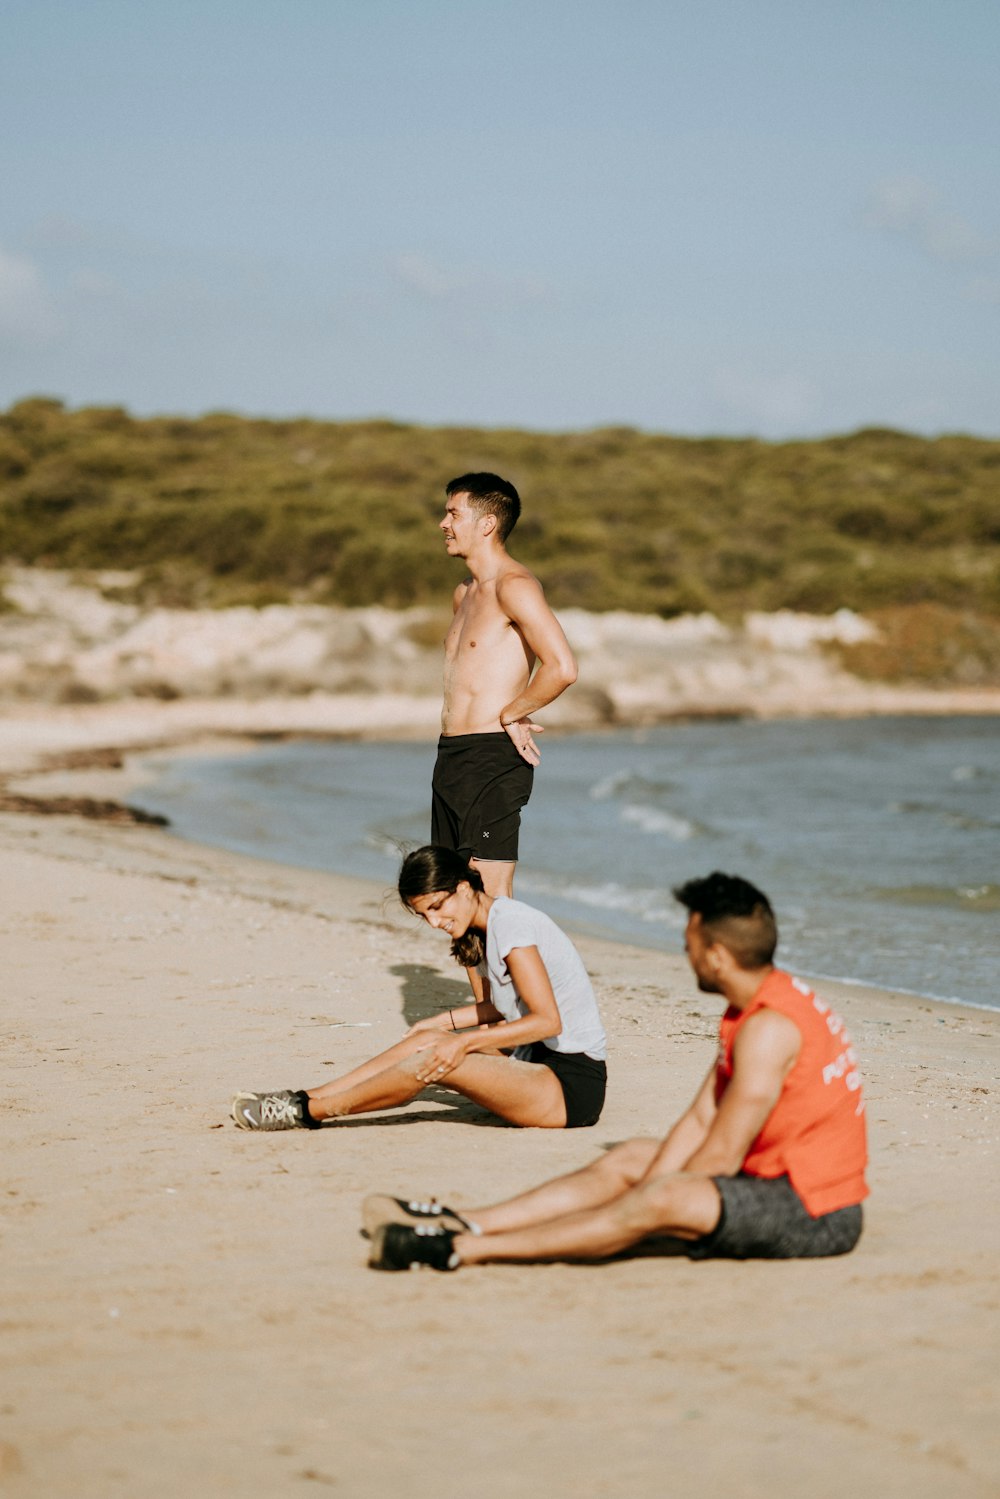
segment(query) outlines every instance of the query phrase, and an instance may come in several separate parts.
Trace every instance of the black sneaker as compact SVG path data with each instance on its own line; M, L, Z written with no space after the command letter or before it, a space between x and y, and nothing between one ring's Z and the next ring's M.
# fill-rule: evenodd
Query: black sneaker
M362 1205L363 1231L370 1239L379 1227L392 1223L402 1224L414 1227L424 1224L433 1224L439 1228L454 1232L476 1232L472 1225L456 1211L432 1198L428 1200L406 1200L382 1194L374 1194L365 1198Z
M390 1223L377 1227L372 1236L372 1244L368 1262L369 1267L390 1271L408 1270L414 1266L428 1267L441 1271L455 1270L460 1262L453 1248L455 1234L434 1224L409 1225Z

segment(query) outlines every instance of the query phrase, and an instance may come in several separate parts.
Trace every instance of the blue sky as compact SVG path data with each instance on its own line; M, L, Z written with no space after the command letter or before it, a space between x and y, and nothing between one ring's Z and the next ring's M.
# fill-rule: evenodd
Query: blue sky
M571 429L621 423L661 432L810 436L873 424L1000 436L1000 7L992 0L532 0L0 0L0 405L39 392L80 404L122 404L139 414L225 409L262 415L381 416L426 423Z

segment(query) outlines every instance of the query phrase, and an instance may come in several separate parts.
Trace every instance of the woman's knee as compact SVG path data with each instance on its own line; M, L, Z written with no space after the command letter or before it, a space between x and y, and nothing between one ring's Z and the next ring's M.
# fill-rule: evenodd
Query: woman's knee
M426 1038L419 1035L407 1037L399 1044L401 1048L405 1047L406 1051L400 1050L391 1063L396 1068L415 1078L423 1068L423 1054L427 1049Z

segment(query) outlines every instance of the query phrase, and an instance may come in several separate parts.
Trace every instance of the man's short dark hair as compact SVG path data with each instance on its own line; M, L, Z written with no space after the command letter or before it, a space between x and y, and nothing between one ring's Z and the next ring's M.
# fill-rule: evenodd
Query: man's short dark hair
M707 876L691 880L673 889L673 895L690 913L700 915L703 933L709 941L719 942L728 949L742 968L755 970L772 962L778 939L778 932L773 910L767 896L748 881L740 877L716 871Z
M487 472L465 474L452 480L446 486L446 493L449 497L464 493L468 494L472 506L480 515L491 514L497 518L497 533L500 541L504 542L516 524L521 510L520 498L514 485L495 474Z

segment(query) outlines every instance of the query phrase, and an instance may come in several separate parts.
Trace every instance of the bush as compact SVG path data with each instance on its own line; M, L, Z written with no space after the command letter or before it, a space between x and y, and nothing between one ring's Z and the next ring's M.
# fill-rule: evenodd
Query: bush
M119 406L70 410L58 401L34 396L0 414L0 556L91 570L113 567L139 570L146 599L211 601L308 597L332 602L442 605L461 576L437 531L447 479L465 470L492 469L509 476L522 492L526 510L510 544L515 555L540 574L556 607L621 608L667 614L708 607L729 618L751 609L865 610L926 604L1000 614L1000 443L960 436L928 440L886 429L871 429L822 441L772 444L746 439L681 439L618 428L563 434L416 427L392 422L265 421L217 411L201 418L133 418Z
M928 603L873 612L872 618L880 630L880 639L837 648L844 665L857 675L882 681L906 681L928 685L1000 686L1000 621Z

